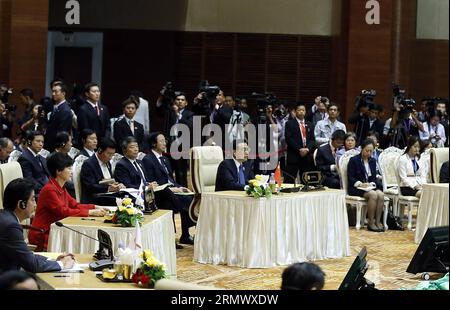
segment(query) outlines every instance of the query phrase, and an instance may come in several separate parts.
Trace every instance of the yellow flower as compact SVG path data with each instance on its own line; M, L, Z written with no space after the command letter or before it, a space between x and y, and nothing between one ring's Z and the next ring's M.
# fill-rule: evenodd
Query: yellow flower
M257 181L261 181L263 178L263 176L261 175L256 175L255 178Z
M119 206L118 209L120 212L124 211L126 208L122 206Z
M122 202L122 205L125 206L131 205L132 201L131 198L124 198Z
M145 264L149 267L154 267L158 266L159 262L159 261L154 258L154 257L150 257L152 258L146 260Z
M144 250L140 255L141 258L143 258L144 256L145 253L145 257L146 260L152 257L153 257L153 253L149 250Z
M126 210L129 215L133 215L135 213L134 208L133 208L129 207L131 208L126 208Z

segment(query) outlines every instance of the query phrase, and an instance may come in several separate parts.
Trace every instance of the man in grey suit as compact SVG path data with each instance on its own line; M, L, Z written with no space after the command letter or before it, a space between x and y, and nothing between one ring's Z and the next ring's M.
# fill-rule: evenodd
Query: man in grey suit
M72 254L58 256L57 261L47 260L46 257L32 253L28 248L24 240L22 227L20 223L24 220L31 217L35 210L36 204L34 196L34 183L23 178L19 178L10 182L5 189L4 194L4 210L0 210L0 273L10 270L18 270L22 268L27 271L32 273L58 271L62 269L72 268L74 262L74 258Z

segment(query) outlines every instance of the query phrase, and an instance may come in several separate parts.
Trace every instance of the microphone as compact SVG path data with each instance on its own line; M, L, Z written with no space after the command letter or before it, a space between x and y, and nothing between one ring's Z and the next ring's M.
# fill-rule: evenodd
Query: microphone
M285 171L282 171L282 174L286 174L286 175L294 180L294 187L292 188L284 188L280 190L280 192L289 193L299 192L300 191L300 187L297 187L296 184L296 177L295 177L291 175Z
M45 230L44 229L32 226L31 225L21 224L22 228L25 229L36 231L37 231L43 234L45 233Z
M90 269L94 271L100 271L104 269L105 268L112 268L114 264L112 245L105 242L76 230L64 225L64 224L58 221L54 224L59 227L63 227L81 235L96 241L100 243L100 248L98 252L99 253L101 252L102 246L106 247L108 249L109 255L109 259L101 259L96 261L89 264ZM96 257L95 254L94 257Z

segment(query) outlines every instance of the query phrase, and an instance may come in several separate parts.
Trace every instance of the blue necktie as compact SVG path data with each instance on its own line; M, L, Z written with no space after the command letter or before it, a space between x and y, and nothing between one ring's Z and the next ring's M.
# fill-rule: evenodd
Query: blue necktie
M245 185L245 181L244 170L242 163L239 167L239 184L244 185Z

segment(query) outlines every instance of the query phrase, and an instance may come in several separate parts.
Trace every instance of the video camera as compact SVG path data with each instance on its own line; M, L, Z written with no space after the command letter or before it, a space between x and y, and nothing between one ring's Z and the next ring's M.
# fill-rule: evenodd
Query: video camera
M164 86L161 92L161 94L164 98L164 100L168 100L173 101L174 98L175 100L175 89L173 83L170 81L168 81Z
M216 97L219 93L220 91L220 87L216 85L210 85L208 81L207 80L203 80L202 82L201 80L199 87L199 91L203 96L203 97L199 102L201 109L204 112L201 114L207 115L209 112L211 105L211 103L215 101Z
M395 111L399 108L400 108L399 112L401 113L410 112L414 109L414 105L416 104L415 100L412 98L407 98L405 95L406 91L404 89L400 89L400 87L398 84L392 83L393 97L393 110Z
M267 106L270 105L274 106L278 104L277 96L273 93L264 93L264 94L253 92L251 96L256 97L257 113L258 124L264 124L267 122L267 118L266 114L267 110Z
M359 109L363 106L367 106L372 103L374 103L374 97L375 97L377 93L376 90L362 90L359 96L357 96L356 101L356 110L359 111Z

